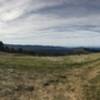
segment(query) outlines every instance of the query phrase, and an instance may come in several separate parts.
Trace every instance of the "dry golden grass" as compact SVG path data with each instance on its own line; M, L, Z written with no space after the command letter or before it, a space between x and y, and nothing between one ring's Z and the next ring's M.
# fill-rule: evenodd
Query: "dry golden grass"
M100 100L100 53L94 54L82 55L78 55L59 57L39 57L29 56L14 54L0 53L0 100Z

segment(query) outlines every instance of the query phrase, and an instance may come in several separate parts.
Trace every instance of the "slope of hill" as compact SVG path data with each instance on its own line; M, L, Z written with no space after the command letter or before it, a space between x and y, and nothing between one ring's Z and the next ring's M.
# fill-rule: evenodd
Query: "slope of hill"
M100 53L95 54L79 55L66 56L58 57L43 57L22 55L18 54L14 54L0 53L0 100L100 100Z

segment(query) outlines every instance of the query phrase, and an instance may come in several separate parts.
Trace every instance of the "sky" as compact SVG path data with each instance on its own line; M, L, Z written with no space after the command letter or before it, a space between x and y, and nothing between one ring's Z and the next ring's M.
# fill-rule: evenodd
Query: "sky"
M4 43L15 44L21 44L40 45L45 45L64 46L100 46L100 0L0 0L0 41L3 41Z

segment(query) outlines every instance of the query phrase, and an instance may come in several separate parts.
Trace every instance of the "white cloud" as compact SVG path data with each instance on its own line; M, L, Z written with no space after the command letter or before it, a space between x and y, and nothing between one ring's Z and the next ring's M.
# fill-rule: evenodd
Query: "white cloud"
M10 21L15 19L19 17L20 15L21 17L22 11L20 10L13 10L6 12L0 15L1 22L2 21Z
M95 45L99 45L99 42L98 44L100 38L99 34L100 30L100 14L98 8L99 10L98 0L89 2L90 1L86 0L80 2L80 0L8 0L0 0L0 40L2 40L6 42L7 43L14 43L39 44L62 45L80 45L82 44L91 45L94 43L92 41L94 40ZM90 41L88 44L87 41ZM94 7L95 5L96 7L96 8ZM94 8L91 7L93 6Z

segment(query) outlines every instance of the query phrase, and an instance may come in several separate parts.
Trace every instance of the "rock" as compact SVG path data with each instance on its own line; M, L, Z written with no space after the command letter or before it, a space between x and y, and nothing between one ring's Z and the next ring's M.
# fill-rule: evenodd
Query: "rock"
M28 86L24 85L18 85L15 90L18 91L26 91L30 92L34 91L34 87L32 86L30 86L26 85Z

